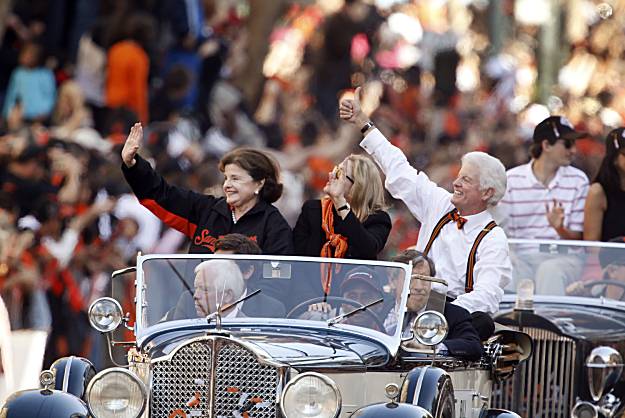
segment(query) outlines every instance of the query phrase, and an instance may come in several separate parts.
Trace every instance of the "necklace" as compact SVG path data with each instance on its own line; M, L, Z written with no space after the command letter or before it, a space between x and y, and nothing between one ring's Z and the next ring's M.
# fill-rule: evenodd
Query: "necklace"
M235 224L237 223L237 218L236 220L234 209L232 209L231 214L234 225Z

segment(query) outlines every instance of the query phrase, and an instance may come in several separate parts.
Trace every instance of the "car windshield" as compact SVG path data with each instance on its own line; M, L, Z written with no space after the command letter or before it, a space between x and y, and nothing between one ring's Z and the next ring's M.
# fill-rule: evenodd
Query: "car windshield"
M625 288L625 244L578 241L526 240L509 240L510 250L513 266L513 279L506 289L506 293L522 293L521 289L529 290L533 286L535 295L579 296L617 300L624 300Z
M139 257L137 275L139 292L137 300L137 331L142 334L148 327L165 326L169 323L192 320L195 324L216 324L219 318L223 326L232 323L259 324L289 320L314 322L316 326L336 327L346 329L357 327L399 337L401 333L397 325L403 321L410 280L409 265L386 262L366 262L350 260L335 260L295 257L220 255L181 255L171 256L152 255ZM428 304L426 294L423 304Z

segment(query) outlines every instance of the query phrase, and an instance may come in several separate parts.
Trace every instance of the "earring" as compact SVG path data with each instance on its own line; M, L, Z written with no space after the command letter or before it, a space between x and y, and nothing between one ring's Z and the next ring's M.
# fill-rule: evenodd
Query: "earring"
M259 195L259 190L257 190L253 193L256 195Z

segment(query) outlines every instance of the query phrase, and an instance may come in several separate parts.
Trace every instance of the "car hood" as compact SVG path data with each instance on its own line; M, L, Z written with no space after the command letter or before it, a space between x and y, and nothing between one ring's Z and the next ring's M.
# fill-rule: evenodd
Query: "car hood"
M596 342L622 341L625 337L625 309L619 306L601 303L595 299L579 298L566 298L569 300L550 300L546 298L535 302L533 312L521 314L513 310L511 305L504 302L501 311L496 317L497 322L507 325L518 325L520 317L524 326L543 328L578 339Z
M158 335L146 342L144 348L152 359L168 355L178 346L193 338L215 335L230 338L252 346L267 354L271 359L300 369L315 368L340 368L361 369L385 365L390 359L389 351L381 343L368 338L355 336L348 333L331 333L318 330L273 331L269 330L237 331L214 333L205 331L189 330L177 330Z

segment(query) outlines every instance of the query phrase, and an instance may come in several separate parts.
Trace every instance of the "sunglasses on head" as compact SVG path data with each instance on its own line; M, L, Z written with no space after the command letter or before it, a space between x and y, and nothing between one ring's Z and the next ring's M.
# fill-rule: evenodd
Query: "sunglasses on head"
M345 172L343 170L341 167L337 166L335 166L332 172L333 172L334 176L335 179L339 179L341 174ZM354 180L349 176L346 173L345 176L352 184L354 184Z

